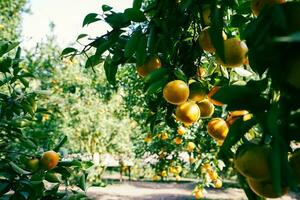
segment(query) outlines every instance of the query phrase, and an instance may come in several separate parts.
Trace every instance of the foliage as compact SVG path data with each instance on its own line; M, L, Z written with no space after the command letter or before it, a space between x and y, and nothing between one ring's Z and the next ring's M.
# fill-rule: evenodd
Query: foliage
M168 155L178 154L183 150L183 146L177 147L173 142L177 129L180 124L173 116L176 107L166 102L163 98L162 91L167 82L178 79L188 82L198 81L207 92L215 86L221 86L220 90L213 95L208 93L208 99L221 101L225 106L217 107L214 117L225 117L230 111L241 110L246 110L251 113L247 118L237 117L230 127L229 132L224 142L219 149L212 139L204 140L206 136L206 125L209 120L203 119L193 125L184 139L183 145L190 139L200 146L192 153L198 155L197 150L204 148L206 143L211 151L218 151L218 158L223 160L229 168L235 156L237 149L243 149L253 143L271 147L270 166L272 188L277 195L281 195L281 186L289 186L291 190L296 190L296 181L288 162L288 155L293 153L292 145L299 140L299 136L294 132L299 132L299 99L297 94L299 90L299 34L300 26L297 20L299 16L299 3L295 1L279 5L271 3L263 8L255 8L259 5L246 0L231 1L205 1L187 0L177 1L171 0L161 1L157 0L149 1L134 0L132 7L120 13L113 12L112 8L106 5L102 5L102 12L98 14L89 14L84 20L84 26L102 20L111 26L112 30L86 44L82 50L68 48L61 52L63 56L74 56L88 52L93 55L87 57L85 68L92 68L103 61L107 79L113 86L118 84L116 76L118 70L122 72L126 68L135 69L134 65L141 66L145 64L149 58L157 56L161 59L162 67L152 72L138 83L128 84L126 89L133 91L128 93L133 102L141 101L132 97L140 94L141 98L147 103L149 111L146 121L150 128L150 138L154 139L148 146L150 152L159 156L160 152L162 162L158 162L159 173L163 177L165 167L172 165L173 158L168 159ZM202 45L198 43L198 37L206 25L210 25L209 34L215 53L204 51ZM249 50L247 54L249 58L249 62L245 59L240 62L240 53L245 53L245 49L230 46L235 42L228 43L223 36L223 30L229 38L235 38L237 44L245 46L239 39L245 40ZM241 181L249 199L259 199L250 191L242 176ZM207 72L204 76L197 73L200 67ZM162 139L162 133L168 131L169 137ZM133 75L124 73L127 78L131 81ZM205 159L199 159L199 163L205 165ZM238 59L238 68L234 59ZM233 52L232 58L228 52ZM199 191L200 185L195 191ZM207 15L208 9L211 14Z
M0 38L3 39L11 40L12 41L17 39L20 35L21 29L20 27L21 23L21 17L22 13L27 12L28 12L27 4L28 0L7 0L3 1L0 1L0 8L1 12L0 17Z

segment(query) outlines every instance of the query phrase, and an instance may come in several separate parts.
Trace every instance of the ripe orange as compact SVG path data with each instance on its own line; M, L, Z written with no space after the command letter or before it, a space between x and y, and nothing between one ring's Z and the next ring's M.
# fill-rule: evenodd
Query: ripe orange
M261 11L266 7L272 6L272 5L285 3L285 0L252 0L251 7L252 11L255 16L258 16Z
M175 139L174 137L174 142L178 145L182 143L182 138L178 137L176 137Z
M300 153L299 149L296 153L292 154L289 160L289 163L292 169L294 175L299 185L300 185Z
M41 158L40 162L43 167L48 170L52 169L56 167L58 163L60 158L58 154L54 151L46 151L48 152L44 152Z
M158 181L159 180L159 176L157 175L153 175L152 178L153 181Z
M200 199L204 197L203 191L199 189L197 189L194 193L194 195L196 199Z
M217 106L221 106L225 105L223 103L212 98L214 94L215 95L220 89L220 87L218 86L214 86L209 92L207 95L209 101L215 105Z
M208 118L212 116L214 112L215 107L214 106L209 100L206 99L202 101L197 103L197 104L199 107L201 115L201 118Z
M34 171L38 170L39 166L39 159L35 158L32 159L27 161L27 163L26 163L29 170Z
M210 27L207 27L203 29L200 33L198 38L198 42L201 48L205 51L212 53L214 53L216 50L212 43L209 31ZM226 40L227 38L226 34L223 31L223 39Z
M193 142L188 142L187 147L187 151L189 152L193 152L193 151L196 147L195 143Z
M244 148L239 151L234 160L234 162L235 166L239 173L240 173L246 177L257 180L261 181L264 180L268 180L270 177L270 166L269 162L270 152L270 148L266 146L262 146L256 145L254 146L245 147L241 147L239 148Z
M284 195L288 192L288 187L282 187L281 190L281 194L276 194L276 193L273 188L272 183L271 181L259 181L249 178L247 178L247 180L248 184L252 191L258 195L259 196L266 198L278 198Z
M213 181L214 187L217 188L221 188L222 186L222 181L219 179L217 179Z
M187 84L184 81L180 80L175 80L170 82L164 87L163 92L163 96L166 101L170 103L175 105L179 105L187 101L187 100L189 96L189 88Z
M161 173L162 178L163 177L166 177L167 175L167 173L164 169Z
M238 67L242 65L243 64L246 57L247 51L248 53L248 48L245 42L238 40L240 39L234 38L230 38L224 41L224 52L225 60L220 60L222 59L218 57L218 61L221 62L219 63L225 67L231 68L234 67Z
M207 128L208 134L214 138L214 139L219 140L224 140L226 137L229 131L228 125L227 124L225 120L221 118L213 118L208 124Z
M189 94L189 99L193 101L197 101L196 102L204 100L206 98L207 94L206 88L203 87L201 83L197 82L194 82L189 85L189 89L190 93Z
M186 102L182 104L177 106L175 114L177 120L182 122L188 125L193 123L197 121L199 119L200 115L200 110L197 104L191 101L192 102Z
M137 71L140 76L144 77L146 76L153 71L161 67L161 62L159 58L157 57L153 57L149 59L145 64L141 66L137 66Z
M186 131L187 131L185 127L181 126L177 129L177 133L182 136L183 135L184 135Z

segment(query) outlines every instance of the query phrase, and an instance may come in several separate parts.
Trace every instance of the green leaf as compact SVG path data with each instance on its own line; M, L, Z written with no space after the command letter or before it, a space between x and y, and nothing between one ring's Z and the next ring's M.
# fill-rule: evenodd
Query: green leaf
M68 138L67 136L64 136L56 146L53 150L53 151L58 152L61 147L67 142Z
M124 14L127 18L128 19L134 22L141 22L146 21L146 18L143 12L138 9L133 8L129 8L125 10L124 13Z
M86 183L86 178L85 174L82 174L79 179L79 182L78 187L84 191L86 191L87 188Z
M142 34L141 30L139 29L133 33L130 38L127 42L125 47L125 51L124 55L126 58L130 58L135 52L139 43L139 40Z
M70 161L60 161L58 165L60 166L64 166L68 167L72 166L76 166L80 167L81 165L81 161L77 160L74 160Z
M168 68L162 67L160 68L155 70L149 74L144 78L144 81L147 83L152 83L162 79L164 77L170 73L168 72L170 72Z
M246 24L247 21L248 23L248 19L242 15L236 14L237 15L233 15L231 21L231 26L234 27L240 27Z
M109 80L107 81L113 85L117 84L116 83L116 75L118 68L118 64L114 63L110 57L107 57L104 64L104 68L107 80Z
M10 190L11 186L9 181L0 179L0 196L4 195L6 193Z
M85 64L85 68L89 68L93 67L97 65L103 61L100 57L96 55L91 55L93 56L90 56L87 60Z
M49 182L53 183L57 183L61 182L61 181L57 175L55 173L48 171L45 175L45 180L47 180Z
M168 82L168 77L163 77L162 79L153 83L148 87L147 92L148 95L155 94L156 94L162 91L164 87Z
M62 51L61 56L63 56L68 55L72 53L76 53L78 50L72 47L68 47L66 48Z
M223 30L224 23L223 18L224 10L215 6L213 10L213 6L212 8L212 15L211 19L212 23L211 27L209 30L209 31L213 45L216 49L216 54L223 60L225 60L224 49L224 47Z
M133 8L136 9L140 9L142 5L143 0L133 0Z
M78 36L76 40L77 41L83 38L88 36L88 34L82 34L78 35Z
M130 25L130 20L122 13L112 13L114 14L107 15L107 18L106 16L105 20L112 28L117 29L125 27L129 25Z
M12 67L13 61L11 58L7 57L0 61L0 71L4 73L9 72L10 67Z
M12 50L18 46L19 46L20 43L18 42L12 42L0 41L0 57L1 57L5 54Z
M13 162L11 161L10 160L9 164L15 172L22 175L27 175L31 173L23 169Z
M102 4L102 11L104 12L112 10L112 7L104 4L103 6Z
M175 75L177 79L182 80L186 82L187 80L187 78L183 71L181 69L177 69L175 70L174 71L174 75Z
M139 66L144 64L146 60L147 54L147 38L145 34L143 34L140 38L138 46L136 50L137 65Z
M290 43L300 42L300 32L296 32L286 36L275 37L274 40L275 42Z
M243 119L242 118L238 118L230 128L227 136L225 139L223 144L221 148L220 149L220 153L219 153L221 156L230 157L232 156L231 147L237 143L245 134L246 133L257 123L255 119L253 119L253 118L247 121L243 121Z
M83 26L88 25L97 21L102 20L98 18L97 19L98 15L97 13L88 13L90 14L86 15L86 17L84 18L82 26L85 27Z

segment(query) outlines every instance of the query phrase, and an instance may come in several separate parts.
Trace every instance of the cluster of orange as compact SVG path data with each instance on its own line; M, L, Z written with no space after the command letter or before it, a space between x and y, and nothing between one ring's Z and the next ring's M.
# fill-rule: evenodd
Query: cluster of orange
M58 163L60 158L58 154L54 151L45 151L40 159L36 158L35 158L28 160L27 165L28 168L32 171L36 171L39 169L40 165L43 169L50 170L56 167Z
M281 193L276 193L272 185L271 172L270 173L271 167L270 161L271 157L271 149L269 146L251 145L248 146L241 146L237 153L237 154L234 160L235 167L239 173L246 177L247 182L252 191L258 195L265 198L277 198L287 193L288 191L288 185L281 185ZM294 175L295 175L299 185L300 185L300 150L290 156L289 163Z

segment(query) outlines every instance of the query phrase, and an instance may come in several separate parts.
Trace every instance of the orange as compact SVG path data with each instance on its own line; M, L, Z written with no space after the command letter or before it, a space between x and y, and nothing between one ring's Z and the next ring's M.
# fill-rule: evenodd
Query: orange
M217 179L213 181L213 183L216 189L217 188L221 188L222 186L222 181L219 179Z
M247 55L248 49L246 43L236 38L230 38L224 41L224 56L225 60L220 60L222 59L218 57L218 60L220 63L222 65L229 68L242 66Z
M225 120L221 118L213 118L208 124L207 128L208 134L214 138L214 139L219 140L224 140L226 137L229 131L228 125L227 124Z
M189 85L189 91L190 91L189 95L189 99L193 101L197 101L195 102L201 101L205 99L207 95L206 88L203 87L201 83L197 82L194 82Z
M181 126L177 129L177 133L182 136L183 135L185 134L186 130L186 128L182 126Z
M175 105L179 105L187 101L187 100L189 96L189 88L187 84L184 81L180 80L175 80L170 82L164 87L163 92L163 96L166 101L170 103Z
M145 64L141 66L137 66L137 71L140 76L144 77L151 73L153 71L161 67L161 62L159 58L157 57L153 57L149 59Z
M209 92L207 96L210 102L217 106L221 106L225 105L221 102L214 99L213 100L213 95L215 95L220 89L220 87L218 86L214 86Z
M295 177L298 184L300 185L300 150L296 151L296 153L292 154L289 160L289 163L292 169L294 177Z
M203 191L199 189L197 189L194 193L194 195L196 199L200 199L204 197Z
M262 146L256 145L255 146L241 147L239 147L243 149L240 149L234 160L234 163L237 170L240 173L244 176L253 179L261 181L264 180L268 180L270 177L270 166L269 162L270 152L270 148L266 146Z
M266 198L278 198L284 195L288 192L288 187L282 187L281 190L281 194L276 194L276 193L273 188L272 183L271 181L259 181L249 178L247 178L247 180L248 184L252 191L258 195L259 196Z
M182 178L178 175L176 175L175 179L177 180L175 181L180 181L181 179Z
M161 173L162 178L163 177L166 177L167 175L167 173L164 169Z
M54 151L46 151L48 152L44 152L41 158L40 162L43 167L48 170L52 169L56 167L58 163L60 158L58 154Z
M261 11L266 7L269 7L276 4L280 4L285 3L285 0L252 0L251 7L252 11L255 16L258 16Z
M205 51L212 53L214 53L216 50L212 43L209 31L210 27L207 27L203 29L200 33L198 38L198 42L201 48ZM226 40L227 38L226 34L223 32L222 31L223 37L223 39Z
M182 138L178 137L176 137L175 139L174 137L174 142L178 145L182 143Z
M217 172L213 171L208 171L208 174L211 180L213 181L217 180L218 176Z
M192 102L186 102L182 104L177 106L175 114L177 120L182 122L188 125L193 123L197 121L199 119L200 115L200 110L197 104L196 103L191 101Z
M39 159L35 158L32 159L27 161L27 163L26 163L29 170L34 171L38 170L39 166Z
M214 112L215 107L214 106L209 100L206 99L202 101L197 103L198 106L200 110L201 116L201 118L208 118L212 116Z
M152 178L153 181L158 181L159 180L159 176L157 175L153 175Z
M193 142L188 142L187 147L187 151L189 152L193 152L193 151L196 147L195 143Z

